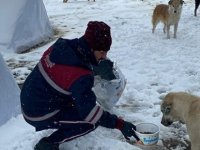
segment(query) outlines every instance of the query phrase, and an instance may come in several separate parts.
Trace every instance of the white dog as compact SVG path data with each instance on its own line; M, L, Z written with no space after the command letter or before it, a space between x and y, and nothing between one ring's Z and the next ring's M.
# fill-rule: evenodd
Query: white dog
M163 116L161 122L163 125L168 126L172 124L173 122L177 121L181 121L181 122L186 124L187 129L191 142L191 150L200 150L200 97L195 96L184 92L178 92L176 93L170 93L166 95L161 105L161 110L163 114Z
M153 12L152 21L153 28L152 31L153 34L157 25L160 21L163 22L164 26L163 30L165 34L167 28L167 36L168 40L170 37L170 33L169 35L170 30L170 26L173 25L174 25L174 38L176 38L176 36L178 25L181 15L182 10L182 6L184 2L183 0L170 0L168 3L168 5L164 4L160 4L156 6Z

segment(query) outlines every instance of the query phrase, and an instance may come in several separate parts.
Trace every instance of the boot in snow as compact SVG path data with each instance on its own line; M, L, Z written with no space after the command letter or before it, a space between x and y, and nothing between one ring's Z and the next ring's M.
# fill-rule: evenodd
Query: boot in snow
M34 150L59 150L59 144L55 144L50 141L47 137L42 138L36 145L35 144Z

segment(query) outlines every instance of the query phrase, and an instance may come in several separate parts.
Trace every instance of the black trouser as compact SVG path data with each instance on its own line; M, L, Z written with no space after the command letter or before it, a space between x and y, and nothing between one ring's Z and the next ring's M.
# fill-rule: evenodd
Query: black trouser
M69 141L76 138L84 135L89 133L95 129L96 129L96 126L87 122L83 121L80 121L80 118L76 117L75 118L76 111L71 109L65 110L59 112L54 116L48 119L41 121L32 121L25 119L27 122L36 128L36 131L39 131L47 129L58 129L50 135L49 138L53 143L59 143L59 144L64 142ZM73 113L73 117L72 115Z

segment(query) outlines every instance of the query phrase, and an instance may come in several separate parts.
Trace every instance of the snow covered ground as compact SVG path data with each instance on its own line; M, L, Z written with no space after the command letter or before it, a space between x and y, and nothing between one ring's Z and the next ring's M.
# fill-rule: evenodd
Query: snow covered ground
M93 20L103 21L111 26L113 41L111 49L108 55L121 69L127 80L126 88L120 100L111 112L113 112L136 124L142 122L151 122L157 124L160 128L160 140L156 146L148 147L143 147L127 143L118 130L111 130L100 127L95 131L87 135L67 143L61 145L61 150L129 150L146 149L150 150L159 149L157 150L172 149L181 150L190 149L187 141L188 137L185 126L177 122L170 127L163 127L160 122L162 115L160 111L160 104L162 99L168 92L175 91L185 91L193 94L200 95L200 32L199 28L200 18L200 14L198 10L198 17L194 17L194 0L185 0L177 34L177 39L167 39L165 34L162 31L163 25L159 24L154 34L152 34L151 15L156 4L163 3L168 4L167 0L100 0L96 0L96 2L84 0L69 0L68 3L62 3L62 0L43 0L50 20L56 32L56 37L73 38L82 36L86 28L88 21ZM32 150L34 146L40 138L50 133L50 131L35 132L33 128L24 121L20 114L17 118L13 118L0 127L0 150ZM3 53L3 56L16 79L17 83L22 83L31 70L38 61L42 54L54 41L33 49L30 52L22 54L13 54ZM171 38L173 33L173 28L171 28Z

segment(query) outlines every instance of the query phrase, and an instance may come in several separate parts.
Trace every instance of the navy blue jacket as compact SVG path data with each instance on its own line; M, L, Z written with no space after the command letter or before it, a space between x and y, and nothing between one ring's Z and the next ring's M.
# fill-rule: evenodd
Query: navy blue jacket
M21 105L23 114L25 118L28 122L31 121L33 122L48 119L54 117L62 111L73 107L77 113L69 112L70 120L87 122L92 124L96 126L100 125L109 128L115 128L117 119L117 116L105 111L99 106L96 103L96 97L92 90L93 85L94 81L94 76L92 70L92 65L98 65L94 55L91 51L83 37L82 38L69 40L60 38L44 53L40 61L34 69L27 78L23 86L21 93Z

